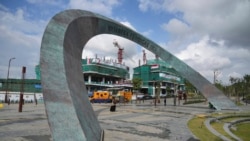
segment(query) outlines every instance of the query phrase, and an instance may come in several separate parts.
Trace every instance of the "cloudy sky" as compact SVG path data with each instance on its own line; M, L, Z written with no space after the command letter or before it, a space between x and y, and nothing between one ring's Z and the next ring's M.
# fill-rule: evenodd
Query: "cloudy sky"
M152 40L188 64L200 73L211 82L213 82L214 71L218 72L218 80L224 84L228 84L229 77L241 77L250 73L250 0L156 0L59 0L0 0L0 7L0 78L6 78L8 69L9 59L15 57L16 59L11 59L10 78L21 78L21 74L22 66L26 66L27 70L26 74L26 78L35 78L35 65L39 64L41 39L46 25L53 16L61 11L68 9L79 9L86 10L98 13L113 19L131 28ZM98 57L117 58L117 49L112 44L115 39L124 49L124 62L132 68L138 65L138 60L142 58L142 49L139 45L122 38L110 35L100 35L91 39L85 47L82 57L94 57L97 53ZM146 50L147 55L147 59L153 59L154 55Z

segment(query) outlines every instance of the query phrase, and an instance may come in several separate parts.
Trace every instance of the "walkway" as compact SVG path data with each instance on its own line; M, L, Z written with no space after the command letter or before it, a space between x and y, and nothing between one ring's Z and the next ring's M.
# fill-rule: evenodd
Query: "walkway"
M195 115L203 113L210 113L214 110L207 109L208 106L203 103L190 105L172 106L172 102L169 98L165 107L162 102L155 107L151 102L153 101L147 101L135 104L117 104L116 112L110 112L109 110L110 104L93 104L93 107L97 116L101 126L104 130L104 141L142 141L149 141L153 140L162 141L172 140L185 141L190 140L188 141L196 140L195 138L189 130L186 123L191 118ZM18 104L14 104L10 105L4 105L5 107L0 110L0 141L51 141L51 136L43 104L25 104L22 113L18 113Z

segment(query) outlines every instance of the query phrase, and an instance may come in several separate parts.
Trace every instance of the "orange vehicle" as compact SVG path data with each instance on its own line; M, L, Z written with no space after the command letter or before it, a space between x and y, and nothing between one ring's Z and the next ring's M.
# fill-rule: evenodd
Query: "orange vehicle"
M91 97L89 98L91 103L111 103L112 101L112 96L109 91L95 91Z
M124 102L128 102L131 101L132 97L132 92L130 91L125 90L121 90L120 92L119 90L117 96L119 96L123 97L124 101Z
M117 102L128 102L132 100L132 94L133 96L132 92L127 89L119 88L108 88L107 91L108 91L113 95L111 96L115 98Z

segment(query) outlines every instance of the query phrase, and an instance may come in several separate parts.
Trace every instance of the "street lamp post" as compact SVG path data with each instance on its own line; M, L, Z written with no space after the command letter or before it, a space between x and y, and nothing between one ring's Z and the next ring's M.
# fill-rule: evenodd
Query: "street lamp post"
M5 103L8 103L8 83L9 85L8 81L9 77L9 72L11 60L16 59L14 57L9 59L8 70L6 82L6 90L5 99Z

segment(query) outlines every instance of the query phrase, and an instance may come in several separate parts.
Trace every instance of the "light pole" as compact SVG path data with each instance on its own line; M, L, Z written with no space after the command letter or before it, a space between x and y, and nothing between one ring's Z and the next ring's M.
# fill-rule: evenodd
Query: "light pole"
M8 103L8 83L9 85L8 81L9 77L9 72L11 60L16 59L14 57L9 59L8 70L6 82L6 90L5 99L5 103Z

